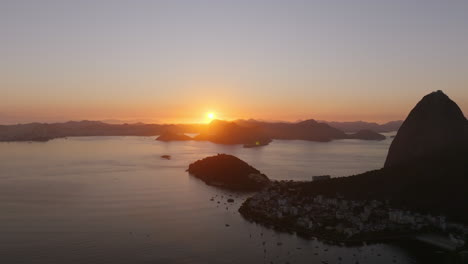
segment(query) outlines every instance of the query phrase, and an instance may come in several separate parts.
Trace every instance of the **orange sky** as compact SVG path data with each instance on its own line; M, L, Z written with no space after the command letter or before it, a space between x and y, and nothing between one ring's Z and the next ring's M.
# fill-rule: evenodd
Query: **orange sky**
M273 120L294 121L312 118L317 120L342 121L354 121L359 120L372 121L381 123L393 120L404 119L411 109L424 94L414 94L394 101L387 101L383 98L376 99L375 102L369 101L367 97L360 99L348 99L344 96L340 98L327 98L320 100L309 100L305 98L298 98L289 101L264 103L227 96L192 98L188 99L180 98L180 103L154 104L149 100L129 100L123 103L110 101L102 103L95 103L91 100L87 100L71 102L58 102L38 104L33 104L34 98L29 105L9 106L10 112L4 110L0 118L4 119L4 123L23 123L36 121L43 122L59 122L71 120L104 120L110 122L116 122L175 123L187 123L208 122L206 115L213 112L217 118L222 119L252 118L266 120ZM463 111L467 108L467 104L459 104ZM457 98L452 97L457 103Z
M431 1L424 3L400 0L379 2L363 0L334 3L330 1L267 1L263 0L235 1L138 1L115 0L111 6L102 1L4 1L0 3L0 93L0 124L78 120L118 120L130 122L140 121L162 123L205 122L206 112L214 112L222 119L252 118L256 119L294 121L311 118L319 120L348 121L360 120L381 122L404 119L412 107L426 94L441 89L457 103L466 114L468 110L468 15L468 1L443 2Z

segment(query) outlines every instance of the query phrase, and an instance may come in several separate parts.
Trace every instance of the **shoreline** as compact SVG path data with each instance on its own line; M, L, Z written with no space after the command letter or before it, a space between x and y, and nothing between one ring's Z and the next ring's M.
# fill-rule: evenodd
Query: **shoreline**
M381 236L377 233L368 233L351 239L343 238L332 232L326 232L325 230L315 231L308 230L303 228L299 228L286 222L276 221L263 216L250 210L242 204L238 211L245 220L262 225L267 228L286 233L295 234L303 238L311 240L318 239L327 244L344 244L347 246L355 246L370 243L374 243L394 241L413 240L411 237L422 233L410 232L403 234L386 234Z
M418 237L430 235L441 238L449 247L444 248L459 248L463 245L461 237L468 231L466 226L453 222L448 222L444 216L438 215L423 214L411 211L405 211L391 206L389 201L367 200L347 200L340 196L327 197L320 195L306 195L301 192L301 182L279 181L271 184L266 188L244 201L238 211L247 221L254 222L281 232L294 233L306 239L318 238L329 244L339 244L354 245L394 241L418 240ZM437 244L429 243L435 246L440 248Z

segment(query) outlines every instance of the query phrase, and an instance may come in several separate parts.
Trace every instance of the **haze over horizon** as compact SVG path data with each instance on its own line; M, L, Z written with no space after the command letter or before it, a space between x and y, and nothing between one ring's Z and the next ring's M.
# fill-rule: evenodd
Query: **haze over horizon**
M62 122L72 120L116 120L152 123L188 123L207 122L206 115L212 112L220 119L254 118L258 119L293 121L309 119L336 121L352 121L361 120L380 123L404 119L410 110L421 97L435 90L442 90L459 105L464 113L468 113L468 15L468 1L304 1L248 0L234 1L133 1L125 0L107 1L8 0L0 2L0 84L3 100L0 106L0 125L33 122Z

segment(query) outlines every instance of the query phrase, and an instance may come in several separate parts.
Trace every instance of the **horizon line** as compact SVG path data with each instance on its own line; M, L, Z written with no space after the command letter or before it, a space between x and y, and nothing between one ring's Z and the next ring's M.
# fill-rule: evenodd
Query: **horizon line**
M242 121L252 121L268 123L287 123L291 124L298 123L309 120L313 120L319 123L356 123L360 122L372 124L383 125L394 122L403 122L405 119L400 119L383 122L378 122L361 120L347 121L340 121L318 120L313 118L303 119L299 119L295 121L275 120L268 120L251 118L245 119L241 118L235 119L218 119L220 118L207 122L149 122L135 121L113 120L94 120L90 119L72 120L64 121L44 122L36 121L21 123L4 123L0 124L0 126L13 126L18 125L41 124L64 124L73 122L77 123L82 122L99 122L104 124L113 125L205 125L210 123L215 120L225 121L229 122Z

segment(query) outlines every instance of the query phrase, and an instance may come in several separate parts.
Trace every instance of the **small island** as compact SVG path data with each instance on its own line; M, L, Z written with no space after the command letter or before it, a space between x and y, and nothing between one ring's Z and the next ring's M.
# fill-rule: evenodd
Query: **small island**
M171 156L169 155L161 155L160 157L163 159L170 160L171 158Z
M240 191L256 191L261 189L270 184L268 177L256 169L240 159L234 156L225 154L218 154L218 155L205 158L197 161L189 165L188 172L192 175L200 179L209 185Z
M245 148L255 148L268 145L269 143L269 141L257 141L253 143L247 143L242 146Z
M376 140L378 141L387 139L386 138L386 136L368 129L364 129L357 132L348 136L348 138L352 139L369 140Z

